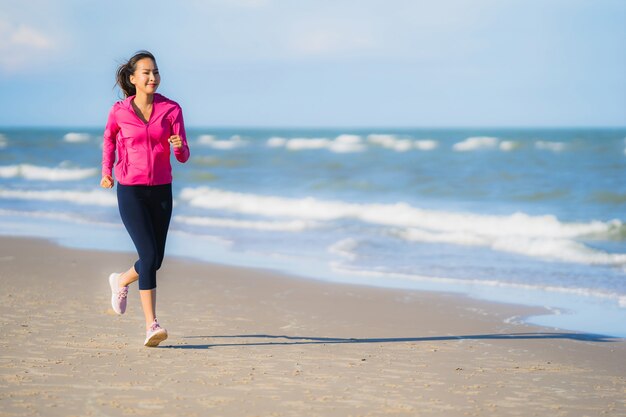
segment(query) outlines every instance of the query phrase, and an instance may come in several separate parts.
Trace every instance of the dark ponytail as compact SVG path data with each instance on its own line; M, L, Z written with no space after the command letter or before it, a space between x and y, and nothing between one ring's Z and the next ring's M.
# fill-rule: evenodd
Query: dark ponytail
M142 50L135 53L127 62L120 65L117 70L116 75L116 85L118 85L124 93L126 97L132 96L136 94L136 88L130 81L130 76L135 73L137 61L146 58L150 58L156 66L155 56L146 50Z

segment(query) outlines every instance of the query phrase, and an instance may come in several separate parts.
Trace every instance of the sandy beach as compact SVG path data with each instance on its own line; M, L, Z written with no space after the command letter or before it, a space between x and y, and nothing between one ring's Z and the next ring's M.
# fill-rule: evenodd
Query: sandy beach
M543 310L486 302L450 294L396 290L344 285L286 276L273 272L198 263L169 257L158 278L158 318L171 336L158 348L143 348L144 326L137 287L130 287L128 313L119 317L111 310L107 274L124 269L134 261L132 254L66 249L42 240L1 237L0 242L0 280L2 287L0 310L0 416L108 416L141 415L218 416L359 416L396 415L419 416L626 416L626 344L625 340L520 324L520 318Z

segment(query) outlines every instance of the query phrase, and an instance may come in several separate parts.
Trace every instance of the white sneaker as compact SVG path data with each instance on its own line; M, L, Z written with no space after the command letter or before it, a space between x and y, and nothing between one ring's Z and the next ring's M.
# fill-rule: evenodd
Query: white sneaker
M127 304L128 286L119 287L119 278L121 274L117 273L112 273L109 277L109 282L111 289L112 294L111 298L111 302L113 310L118 314L124 314Z
M146 333L146 339L144 342L144 346L151 347L155 347L159 345L159 343L167 339L168 335L166 329L162 328L159 324L156 317L150 328Z

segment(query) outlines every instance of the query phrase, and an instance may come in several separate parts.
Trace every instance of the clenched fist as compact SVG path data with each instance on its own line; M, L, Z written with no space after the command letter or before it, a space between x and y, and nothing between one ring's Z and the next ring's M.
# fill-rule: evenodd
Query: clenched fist
M101 187L106 188L112 188L114 184L114 181L112 177L107 175L105 176L103 176L100 183Z
M168 142L175 148L181 148L183 144L182 141L181 137L178 135L173 135L169 137Z

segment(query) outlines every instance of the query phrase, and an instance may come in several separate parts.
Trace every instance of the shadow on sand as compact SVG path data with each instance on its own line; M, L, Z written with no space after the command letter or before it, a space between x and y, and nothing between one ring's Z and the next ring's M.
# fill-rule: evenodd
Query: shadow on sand
M623 341L624 339L601 335L578 333L553 333L543 332L541 333L521 333L468 335L394 338L342 338L320 337L310 337L279 335L255 334L233 335L186 336L182 339L275 339L270 341L253 341L249 342L193 344L162 346L163 348L182 349L206 349L214 347L257 346L302 345L331 344L385 343L421 342L468 340L551 340L555 339L591 342L612 342Z

